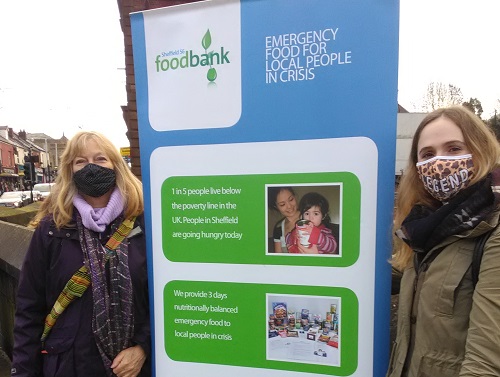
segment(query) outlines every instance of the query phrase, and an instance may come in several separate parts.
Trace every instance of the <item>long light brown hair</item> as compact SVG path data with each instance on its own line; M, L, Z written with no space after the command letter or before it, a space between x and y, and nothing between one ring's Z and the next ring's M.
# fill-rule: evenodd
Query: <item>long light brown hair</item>
M62 155L55 184L51 193L44 201L31 225L35 227L39 224L40 220L51 213L56 226L60 228L71 223L73 214L73 199L78 191L73 180L73 161L78 156L86 149L89 141L94 141L108 158L113 165L116 175L116 185L124 199L125 205L124 213L125 217L136 216L142 213L144 208L142 184L137 177L134 176L114 145L103 135L97 132L89 131L84 131L76 134L68 143Z
M441 204L425 190L423 183L419 178L416 165L418 161L418 144L421 133L425 126L441 117L447 118L460 128L466 145L472 155L475 172L471 185L481 180L500 164L500 146L493 133L476 115L466 108L461 106L450 107L438 109L428 114L419 125L413 138L408 165L404 173L397 191L396 206L394 224L394 231L400 228L403 221L415 204L420 204L436 208ZM407 267L411 260L413 254L411 248L395 236L392 263L395 268L402 270Z

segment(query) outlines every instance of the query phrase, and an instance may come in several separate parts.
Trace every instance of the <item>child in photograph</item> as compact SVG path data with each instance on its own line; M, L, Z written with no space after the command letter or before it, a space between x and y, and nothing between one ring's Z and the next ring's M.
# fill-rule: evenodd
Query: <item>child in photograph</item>
M316 254L338 254L337 246L337 242L329 226L330 222L329 211L329 204L326 198L322 195L316 192L312 192L304 195L300 201L299 206L302 222L300 219L292 232L287 235L286 240L288 251L291 253ZM308 238L307 242L304 241Z

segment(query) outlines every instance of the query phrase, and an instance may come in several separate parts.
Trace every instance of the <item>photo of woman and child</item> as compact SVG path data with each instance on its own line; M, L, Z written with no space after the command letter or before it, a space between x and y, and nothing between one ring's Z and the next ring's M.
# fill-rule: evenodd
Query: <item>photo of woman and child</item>
M268 252L274 253L311 254L330 254L339 255L338 224L331 223L330 206L328 199L320 193L315 191L309 191L311 187L299 186L298 187L268 187L268 207L278 212L283 216L280 220L276 222L272 232L273 245ZM296 191L304 192L298 203ZM338 190L338 186L327 186L323 188L334 188ZM333 196L339 196L337 192Z

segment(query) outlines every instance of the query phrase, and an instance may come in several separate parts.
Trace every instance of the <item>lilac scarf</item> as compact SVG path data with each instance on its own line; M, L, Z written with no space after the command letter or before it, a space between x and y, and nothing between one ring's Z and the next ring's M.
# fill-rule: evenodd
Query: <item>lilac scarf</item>
M80 214L84 226L89 229L98 232L103 232L109 224L119 216L124 211L124 201L122 195L116 186L113 191L106 207L102 208L94 208L89 204L85 200L80 194L76 194L73 200L74 205Z

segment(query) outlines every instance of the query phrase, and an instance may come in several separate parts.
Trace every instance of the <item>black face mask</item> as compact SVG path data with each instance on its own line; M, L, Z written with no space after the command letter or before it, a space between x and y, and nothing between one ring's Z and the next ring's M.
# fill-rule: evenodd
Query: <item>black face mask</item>
M80 193L86 195L93 197L100 197L106 193L115 186L116 179L116 175L114 170L91 163L89 163L82 169L74 173L73 180Z

